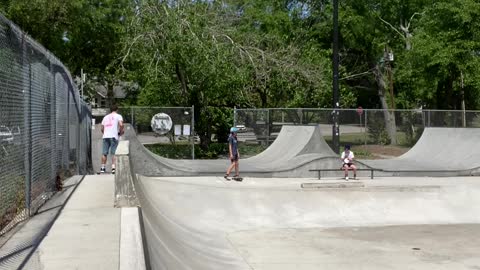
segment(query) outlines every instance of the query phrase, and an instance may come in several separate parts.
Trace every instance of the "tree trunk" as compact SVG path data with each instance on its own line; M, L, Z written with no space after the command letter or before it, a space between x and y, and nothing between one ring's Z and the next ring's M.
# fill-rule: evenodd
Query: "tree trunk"
M178 63L175 66L177 78L179 81L181 85L181 91L183 95L187 95L188 91L187 81L185 77L185 75L182 68L180 67Z
M385 96L386 88L387 86L384 75L379 64L376 64L375 69L375 76L377 84L378 89L378 93L382 107L384 115L385 125L386 130L389 136L391 145L397 145L396 134L396 124L394 111L389 109L387 100Z

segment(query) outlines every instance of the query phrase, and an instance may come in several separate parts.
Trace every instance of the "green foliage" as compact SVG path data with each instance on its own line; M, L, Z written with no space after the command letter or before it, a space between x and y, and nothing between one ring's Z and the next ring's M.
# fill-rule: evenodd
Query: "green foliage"
M402 111L401 113L402 123L399 128L405 135L405 141L402 143L408 146L412 146L416 143L423 132L423 128L424 127L420 128L416 126L417 113L410 111Z
M165 157L175 159L190 159L192 146L189 144L154 144L152 145L146 145L147 149L156 154ZM199 145L195 145L195 157L198 159L209 159L228 158L228 143L210 143L207 149L202 149ZM255 155L265 150L267 147L257 144L249 144L239 143L239 150L242 158Z
M387 131L385 127L385 122L381 120L376 120L378 121L373 121L373 123L369 123L368 127L368 131L370 139L374 144L387 145L390 143L390 139Z
M170 1L143 0L0 0L0 10L61 59L76 75L82 67L100 82L110 85L119 80L134 82L139 88L132 88L125 103L129 105L160 106L195 106L196 129L201 138L203 149L207 149L212 133L223 141L232 122L229 110L234 107L332 107L331 66L332 48L332 1L249 0L201 1L178 0ZM342 108L354 107L375 108L388 106L380 98L390 101L394 99L396 108L460 109L463 99L467 109L480 109L480 3L475 0L367 0L363 1L345 0L340 3L340 99ZM386 49L394 53L394 61L387 64L383 56ZM409 141L416 138L404 127ZM393 86L394 98L389 95L390 82ZM389 65L394 71L388 76ZM146 123L149 119L138 119Z
M146 145L147 149L156 154L167 158L176 159L191 159L192 155L192 145L188 144L156 144L152 145ZM207 150L202 149L199 145L195 145L195 157L198 159L216 159L228 152L227 144L211 143Z
M195 106L196 129L202 140L202 145L208 144L212 133L218 132L218 138L225 138L226 132L233 121L227 115L225 108L231 108L235 105L240 107L297 106L327 106L330 102L327 70L329 72L328 52L313 48L301 49L293 34L294 28L287 9L279 2L271 2L246 1L241 6L207 2L177 1L171 4L155 1L142 1L137 8L138 16L133 17L124 40L124 55L119 63L122 75L138 82L143 87L137 98L137 105L174 106ZM242 10L241 17L236 15Z
M478 53L480 46L480 2L472 0L460 0L448 1L442 0L424 8L423 13L417 21L418 26L412 39L412 50L406 52L401 62L405 69L399 69L400 80L409 86L407 97L411 99L419 100L422 105L432 108L461 109L462 89L465 93L466 108L479 108L479 75L480 69ZM462 88L462 76L464 84Z
M128 0L71 0L67 1L59 0L2 0L2 4L5 14L25 31L49 50L53 52L70 70L74 74L79 74L81 67L92 76L103 76L112 62L119 54L120 38L125 31L125 23L132 14L133 8L133 2Z

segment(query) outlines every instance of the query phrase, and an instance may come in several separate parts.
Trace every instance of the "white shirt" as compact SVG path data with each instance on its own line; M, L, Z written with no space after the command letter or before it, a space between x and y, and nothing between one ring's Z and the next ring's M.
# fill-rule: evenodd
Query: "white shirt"
M114 138L118 140L119 138L119 134L118 136L120 121L124 122L123 121L123 117L120 114L113 112L104 117L101 124L103 125L104 129L103 138Z
M352 151L349 151L349 153L347 157L345 153L345 152L346 151L342 152L341 157L343 159L344 163L352 163L352 161L354 157L354 155Z

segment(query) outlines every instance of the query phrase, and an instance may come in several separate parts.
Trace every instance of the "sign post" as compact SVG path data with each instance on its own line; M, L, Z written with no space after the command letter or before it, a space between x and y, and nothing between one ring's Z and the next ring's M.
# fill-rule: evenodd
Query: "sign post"
M362 126L362 122L363 108L360 106L359 106L356 111L357 111L357 113L359 116L360 129L361 131L363 124ZM364 134L366 135L366 127L364 127ZM366 136L365 137L365 146L366 144Z

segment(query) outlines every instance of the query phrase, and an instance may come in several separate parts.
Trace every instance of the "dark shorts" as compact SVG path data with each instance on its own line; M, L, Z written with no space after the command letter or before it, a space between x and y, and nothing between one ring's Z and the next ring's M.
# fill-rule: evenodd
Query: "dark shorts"
M343 167L348 166L346 167L350 167L355 164L351 163L345 163L344 162Z
M114 138L104 138L103 140L102 151L102 155L107 156L108 156L110 150L110 154L114 156L118 145L118 140L117 140Z
M231 162L239 161L237 160L239 160L238 155L239 154L235 154L235 156L234 154L231 160L230 158Z

